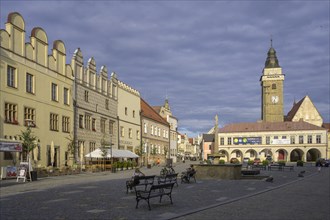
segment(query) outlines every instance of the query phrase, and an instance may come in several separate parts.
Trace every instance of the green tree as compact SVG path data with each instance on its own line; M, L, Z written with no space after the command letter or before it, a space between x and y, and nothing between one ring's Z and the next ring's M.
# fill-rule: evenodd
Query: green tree
M20 137L23 141L22 145L23 149L23 160L27 160L27 158L30 154L31 151L37 146L36 143L37 138L33 133L30 127L27 127L25 131L21 131L21 135L19 135Z

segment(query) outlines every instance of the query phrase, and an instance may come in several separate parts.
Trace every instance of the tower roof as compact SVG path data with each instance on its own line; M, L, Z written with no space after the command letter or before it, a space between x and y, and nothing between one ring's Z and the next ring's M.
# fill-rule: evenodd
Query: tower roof
M272 45L272 38L271 41L271 46L267 54L268 55L265 63L265 68L278 68L280 67L279 64L276 54L276 52Z

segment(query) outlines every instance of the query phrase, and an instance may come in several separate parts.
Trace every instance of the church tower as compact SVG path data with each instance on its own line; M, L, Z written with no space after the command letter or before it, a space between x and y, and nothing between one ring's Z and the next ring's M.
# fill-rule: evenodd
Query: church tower
M282 69L279 65L278 60L276 56L276 52L272 45L272 39L271 41L271 46L268 52L268 54L263 71L263 74L260 79L261 85L262 94L261 101L261 105L262 109L261 116L262 121L267 122L284 122L283 106L284 102L283 98L283 94L284 74L282 73Z

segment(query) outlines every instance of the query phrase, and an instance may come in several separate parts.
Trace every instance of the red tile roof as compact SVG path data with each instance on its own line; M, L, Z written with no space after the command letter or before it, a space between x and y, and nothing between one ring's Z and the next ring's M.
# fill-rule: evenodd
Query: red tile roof
M239 123L226 125L225 127L219 129L219 133L225 133L244 132L257 132L278 131L289 131L310 130L325 130L325 128L319 127L315 125L303 121L295 122L288 121L286 122L265 122L243 123Z
M148 103L141 98L141 115L144 117L151 119L167 126L169 126L169 125L166 120L161 117Z

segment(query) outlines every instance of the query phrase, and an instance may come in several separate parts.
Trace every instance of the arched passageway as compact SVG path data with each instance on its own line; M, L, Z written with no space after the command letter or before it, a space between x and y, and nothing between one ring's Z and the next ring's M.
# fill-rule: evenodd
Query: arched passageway
M321 152L317 149L312 149L308 150L308 151L306 155L306 161L315 161L319 158L322 157L321 154Z
M295 149L291 151L290 156L290 160L291 162L295 162L299 160L303 160L303 154L304 154L302 150L298 149Z

